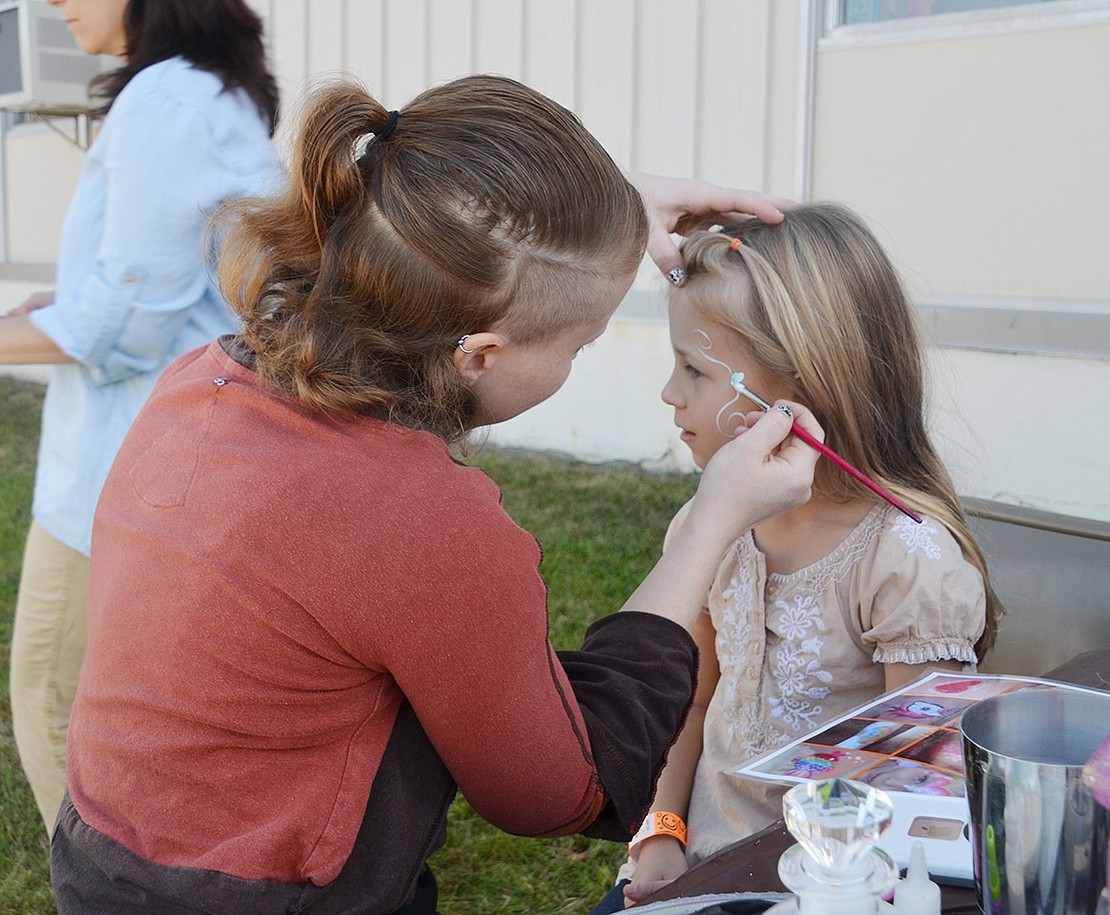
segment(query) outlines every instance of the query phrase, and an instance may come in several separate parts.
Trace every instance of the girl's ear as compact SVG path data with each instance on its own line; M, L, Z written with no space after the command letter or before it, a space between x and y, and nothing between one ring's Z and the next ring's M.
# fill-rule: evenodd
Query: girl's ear
M482 332L467 335L460 340L453 354L453 361L457 372L466 380L472 383L482 376L494 363L509 341L500 334L489 332Z
M793 375L793 380L795 383L790 392L786 395L787 399L793 400L797 402L804 403L806 398L801 395L801 383L802 379L800 373L796 372Z

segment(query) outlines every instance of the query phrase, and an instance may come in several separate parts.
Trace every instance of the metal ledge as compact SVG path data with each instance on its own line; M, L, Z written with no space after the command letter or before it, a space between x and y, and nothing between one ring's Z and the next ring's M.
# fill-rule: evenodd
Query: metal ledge
M974 517L1050 533L1101 541L1110 542L1110 523L994 501L975 498L962 498L961 502L968 513Z
M935 298L919 301L918 305L924 339L927 345L989 352L1056 356L1110 361L1110 301L1037 299L977 296L947 300ZM666 324L665 289L633 286L616 313L617 319L648 324Z
M937 346L994 352L1062 356L1105 360L1110 359L1110 305L1101 313L1060 310L1027 310L1015 308L922 303L920 312L927 342Z

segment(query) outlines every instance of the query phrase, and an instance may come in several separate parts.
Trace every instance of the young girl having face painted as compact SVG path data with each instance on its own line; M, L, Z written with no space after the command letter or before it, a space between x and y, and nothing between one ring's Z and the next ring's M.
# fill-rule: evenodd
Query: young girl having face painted
M746 435L760 416L729 384L733 372L743 372L745 386L769 402L784 399L808 405L826 431L827 445L923 516L920 525L878 498L829 461L819 461L811 500L756 526L727 549L694 630L701 660L695 705L662 774L652 811L687 819L687 846L663 830L634 844L626 897L639 900L707 856L781 817L781 789L723 774L744 761L796 739L829 719L932 668L971 669L992 643L1001 609L989 587L984 559L968 530L952 484L925 432L921 352L909 303L890 261L859 218L840 206L821 204L792 209L779 226L753 221L718 233L702 232L685 242L688 284L670 292L669 315L676 367L662 394L696 463L703 468L724 444ZM685 508L672 523L669 538L684 524Z

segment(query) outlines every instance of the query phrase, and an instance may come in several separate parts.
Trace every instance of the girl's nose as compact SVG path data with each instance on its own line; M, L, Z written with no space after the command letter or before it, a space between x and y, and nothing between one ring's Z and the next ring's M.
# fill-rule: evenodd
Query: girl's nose
M661 392L661 398L663 402L673 407L678 407L679 405L676 387L672 376L665 385Z

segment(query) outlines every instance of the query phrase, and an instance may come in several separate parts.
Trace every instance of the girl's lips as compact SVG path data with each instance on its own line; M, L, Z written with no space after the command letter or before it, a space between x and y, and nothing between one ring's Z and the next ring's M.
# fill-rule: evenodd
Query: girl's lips
M696 438L695 433L686 430L682 430L680 434L680 440L687 444L691 442Z

